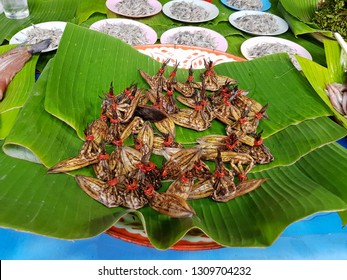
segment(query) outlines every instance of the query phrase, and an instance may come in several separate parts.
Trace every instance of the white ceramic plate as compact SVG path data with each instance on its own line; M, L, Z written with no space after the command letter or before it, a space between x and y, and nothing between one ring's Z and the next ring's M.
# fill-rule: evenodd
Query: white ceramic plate
M37 28L53 30L61 30L63 34L66 24L66 22L57 21L53 21L51 22L46 22L33 25L24 29L23 29L17 33L10 39L9 44L19 44L26 43L30 44L30 42L28 42L28 35L27 35L32 29ZM60 38L58 38L54 45L49 46L47 49L42 50L42 52L48 52L57 49L60 41ZM46 39L48 38L44 38L42 39Z
M178 61L179 63L178 68L188 69L191 65L195 69L205 69L204 60L209 60L213 61L215 65L226 62L245 61L245 59L234 55L219 51L196 47L192 47L183 45L159 44L154 45L149 45L135 46L136 49L145 54L162 63L168 59L170 59L167 65L174 66Z
M300 45L289 40L284 39L275 37L265 36L259 36L261 37L257 37L251 38L245 41L241 46L241 52L246 59L251 60L261 56L259 56L255 57L251 55L252 49L259 45L271 43L270 44L276 43L284 45L292 49L295 54L306 58L312 60L312 57L310 53L304 48ZM295 67L299 70L301 70L301 68L299 64L293 55L290 55L291 60Z
M135 20L127 19L114 18L110 19L106 19L102 20L96 22L90 26L90 29L98 31L100 31L100 28L107 23L116 25L119 24L128 24L135 25L139 27L143 30L146 35L147 40L148 41L143 44L154 44L157 40L157 33L150 27L142 23Z
M228 47L228 44L225 38L220 34L219 33L209 29L195 26L185 26L183 27L179 27L170 29L163 33L160 39L161 44L173 44L173 43L170 38L176 34L183 32L187 32L191 33L199 31L201 32L210 38L212 38L213 41L216 45L215 50L222 51L226 51ZM199 44L195 44L191 46L199 47L203 47L199 45L197 45Z
M268 0L260 0L262 3L262 8L258 10L261 11L265 11L269 10L271 6L271 2ZM238 7L233 6L228 4L227 2L231 0L220 0L222 4L223 4L228 7L235 10L243 10ZM245 1L247 0L243 0Z
M163 13L170 18L181 22L190 23L195 23L206 22L212 20L217 17L219 13L219 9L214 5L208 2L203 1L199 0L174 0L164 4L163 9ZM201 7L207 11L209 15L205 18L203 18L196 20L181 19L179 18L170 11L171 6L175 3L179 2L192 3L194 4Z
M123 1L125 0L107 0L106 3L106 7L111 11L119 15L132 18L142 18L152 16L159 13L162 9L162 5L159 1L155 0L148 0L148 4L153 7L153 11L147 14L143 15L133 15L125 14L118 10L116 6L118 3Z
M288 29L289 27L286 21L282 19L282 18L270 13L259 11L239 11L234 13L229 16L229 20L230 24L234 26L236 28L244 32L254 35L263 35L272 36L281 34L285 33ZM275 20L278 27L274 32L264 32L248 30L241 27L239 25L237 22L237 19L244 16L248 16L248 15L252 16L253 15L268 15L272 16Z
M255 46L260 45L266 43L277 43L288 46L289 47L294 50L296 54L301 56L312 60L312 57L310 53L304 48L300 45L289 40L284 39L276 37L264 36L260 36L262 37L257 37L251 38L245 41L241 46L241 52L246 59L250 60L255 58L250 55L250 52Z

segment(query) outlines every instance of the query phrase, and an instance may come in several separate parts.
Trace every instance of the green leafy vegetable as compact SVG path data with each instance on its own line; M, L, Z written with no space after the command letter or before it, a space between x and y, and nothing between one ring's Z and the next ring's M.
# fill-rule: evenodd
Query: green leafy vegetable
M347 0L328 0L323 2L318 5L318 8L313 16L312 20L322 29L340 33L342 37L347 38Z

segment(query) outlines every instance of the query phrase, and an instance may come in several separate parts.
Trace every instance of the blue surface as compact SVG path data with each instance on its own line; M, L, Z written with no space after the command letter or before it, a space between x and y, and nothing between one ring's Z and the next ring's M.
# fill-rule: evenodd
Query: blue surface
M150 259L164 260L191 259L195 260L200 259L209 259L214 260L223 259L248 260L255 259L259 260L290 259L319 259L323 260L328 259L340 259L347 260L347 227L342 227L338 214L334 213L316 215L295 223L288 227L279 238L272 246L265 248L225 248L213 250L199 251L178 251L170 250L162 251L125 242L105 234L89 239L74 241L68 241L40 236L34 234L19 232L8 229L0 229L0 259L17 260L24 260L29 259L34 260L41 259L68 260L72 259L87 260L95 260L118 259L128 260L133 259L139 260Z
M96 237L84 240L68 241L21 232L0 228L0 259L14 260L24 260L29 259L34 260L41 259L67 260L71 259L90 260L123 259L127 260L134 259L138 260L151 259L166 260L173 259L210 259L214 260L221 259L249 260L300 259L319 259L323 260L332 259L338 259L347 260L347 227L342 227L341 221L337 213L322 213L307 218L290 225L275 242L272 246L265 248L226 248L203 251L178 251L170 250L162 251L122 241L106 234L102 234ZM347 148L347 137L337 142Z

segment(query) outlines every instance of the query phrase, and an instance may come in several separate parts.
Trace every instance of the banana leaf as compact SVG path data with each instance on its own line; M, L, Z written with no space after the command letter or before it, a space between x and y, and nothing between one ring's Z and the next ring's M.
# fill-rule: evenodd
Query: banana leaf
M280 2L283 6L285 10L298 19L305 22L309 23L311 20L317 8L318 4L321 0L308 0L294 1L280 0Z
M136 80L140 87L147 87L138 73L138 68L155 74L160 64L117 39L68 23L54 61L49 63L35 85L13 128L7 138L1 144L3 149L0 153L0 182L0 225L64 239L76 239L87 238L102 233L130 211L121 207L109 209L92 199L77 186L72 174L46 174L47 168L65 158L75 156L82 144L83 130L90 121L99 116L101 102L100 98L113 80L115 92L119 92ZM347 134L346 130L331 120L332 111L318 96L302 74L295 69L286 55L275 55L247 62L222 63L214 68L218 73L238 78L241 88L249 89L252 97L262 103L269 102L269 120L263 120L261 129L266 133L264 142L275 154L274 164L256 169L250 174L250 178L270 178L257 190L226 203L216 203L209 199L190 201L197 214L193 218L175 219L159 214L147 206L135 212L142 222L152 244L159 249L168 249L192 228L199 228L218 243L226 246L249 247L259 247L271 245L285 228L291 223L317 212L328 211L342 211L347 209L347 181L343 175L347 165L347 150L334 142ZM200 134L180 127L177 131L182 143L192 143ZM223 126L217 121L206 134L223 133ZM36 162L20 159L23 147L32 154L29 160L36 158ZM187 70L178 71L177 79L186 79Z
M75 129L81 139L83 139L85 126L98 116L101 100L97 97L108 90L109 84L113 82L115 90L119 92L129 85L129 81L137 81L140 87L145 85L137 70L146 68L148 72L153 73L160 67L160 63L143 55L139 55L137 51L129 47L118 39L94 31L84 30L90 36L83 38L83 42L77 43L73 33L66 32L65 40L66 48L60 48L57 54L58 61L64 59L64 63L54 64L52 75L60 78L48 81L47 97L45 101L45 107L48 112L61 119ZM240 88L250 90L249 96L253 97L263 104L267 103L270 94L274 96L268 109L269 115L280 116L262 124L265 136L269 135L292 124L311 118L330 115L331 111L327 108L315 94L307 95L312 89L303 76L299 74L289 60L287 55L270 56L248 62L231 64L233 68L224 66L228 64L216 65L217 70L234 78L239 81ZM188 138L184 140L189 143L196 139L196 133L183 134ZM185 80L188 70L177 73L178 79ZM82 45L88 44L92 51L82 51ZM117 44L117 48L106 48L105 46L112 43ZM76 57L74 51L79 52L79 63L75 63ZM88 103L82 102L81 98L85 95ZM67 101L71 102L72 106L66 106ZM77 77L72 77L71 72L76 73ZM115 52L120 57L115 57ZM125 65L116 67L113 65ZM281 91L277 90L280 85ZM64 90L59 89L64 86Z
M82 0L84 1L79 1L78 6L76 11L77 23L79 25L82 23L86 22L89 18L96 14L106 14L106 7L105 0Z
M344 83L345 75L342 64L340 59L341 55L341 50L338 43L334 41L328 40L324 40L325 52L326 50L327 67L324 67L315 62L306 59L301 57L297 57L303 72L314 89L319 96L331 109L334 113L335 118L345 127L347 128L347 119L335 110L330 101L325 91L326 86L331 83Z
M318 4L321 0L304 0L300 1L284 0L279 0L278 9L291 28L291 31L296 35L308 34L312 34L316 38L320 40L325 36L332 38L332 32L328 30L323 30L318 27L312 20L314 13L317 9Z
M49 77L51 60L45 68L38 81L35 85L20 115L22 116L10 132L6 139L6 145L2 146L5 153L14 157L38 163L42 163L46 165L53 165L55 159L51 159L52 154L44 151L55 149L62 151L64 157L68 157L70 154L78 151L82 141L74 136L74 131L63 123L46 112L44 108L44 101L48 77ZM30 137L26 137L22 134L27 134L27 127L30 127ZM37 151L43 152L37 155ZM51 140L48 142L42 139ZM60 137L64 134L64 138Z
M18 114L21 108L25 102L34 84L35 80L35 68L39 55L33 55L20 72L18 72L6 89L4 99L0 103L0 139L3 139L7 136L14 124ZM0 46L0 54L10 50L15 46Z

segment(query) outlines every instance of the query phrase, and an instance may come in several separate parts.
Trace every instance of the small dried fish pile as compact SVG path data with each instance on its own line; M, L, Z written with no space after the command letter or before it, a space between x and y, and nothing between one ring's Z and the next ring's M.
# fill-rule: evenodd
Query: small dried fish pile
M261 43L256 45L248 50L248 53L250 57L255 58L276 53L288 53L289 55L293 55L297 54L296 50L284 44L278 43L271 43L267 42L265 43Z
M138 45L142 45L147 44L150 42L149 41L146 34L142 28L136 25L132 24L118 23L116 24L108 23L103 24L98 30L99 31L106 34L116 37L133 46Z
M117 3L116 3L115 7L119 13L124 15L131 16L145 16L154 12L154 7L151 6L147 0L124 0Z
M226 4L237 8L241 10L261 10L263 6L263 4L261 0L230 0L226 2Z
M326 92L329 99L334 108L342 115L346 118L347 118L347 86L342 84L336 83L331 83L325 88L325 92Z
M33 45L23 46L19 46L12 49L0 55L0 102L4 98L4 94L7 87L14 77L24 66L27 61L31 58L33 54L40 52L48 47L50 43L49 39L43 41Z
M192 69L189 69L187 81L182 83L176 80L177 64L169 74L165 76L166 60L155 74L151 75L141 70L140 74L147 82L151 89L141 90L133 83L118 94L114 94L112 83L109 91L102 100L100 117L89 124L85 131L85 141L78 155L60 162L48 170L49 173L69 172L89 165L93 166L96 177L77 175L76 180L79 185L88 195L108 207L122 206L132 209L138 209L147 205L158 212L174 218L190 217L197 214L188 201L192 199L209 198L219 202L226 202L234 198L245 194L259 187L267 178L247 179L247 175L255 164L264 164L273 160L272 154L262 142L261 133L255 132L260 120L267 117L265 112L267 105L263 106L246 96L246 91L239 90L236 81L228 77L216 75L211 61L205 61L205 70L201 75L201 82L194 82ZM176 141L176 133L175 124L199 131L207 129L215 117L226 124L226 135L216 135L204 136L196 140L197 144L192 147L185 147ZM152 155L159 155L163 157L161 166L157 166L152 160ZM163 180L172 182L165 191L161 190ZM176 103L176 99L187 105L187 108L179 109ZM215 167L212 171L205 161L215 161ZM133 145L124 145L126 139L132 139ZM207 95L207 90L214 92Z
M238 26L240 28L250 32L260 33L264 34L268 34L276 32L279 28L275 18L272 15L268 14L248 14L250 15L245 15L240 17L235 20L235 22Z
M193 2L187 2L184 1L180 2L174 2L170 8L170 11L174 17L181 20L192 21L198 21L207 19L209 15L209 12L207 11L202 7L198 5Z
M48 48L54 48L58 47L60 41L62 36L63 32L61 29L57 28L45 29L47 28L41 28L37 26L33 25L33 28L29 29L26 33L27 39L26 43L31 44L35 44L47 39L49 39L51 42Z
M184 45L201 47L203 48L216 49L218 45L215 39L209 34L205 32L199 30L197 31L184 31L178 32L174 34L168 38L168 42L172 44L179 44Z

